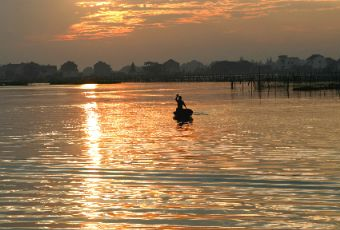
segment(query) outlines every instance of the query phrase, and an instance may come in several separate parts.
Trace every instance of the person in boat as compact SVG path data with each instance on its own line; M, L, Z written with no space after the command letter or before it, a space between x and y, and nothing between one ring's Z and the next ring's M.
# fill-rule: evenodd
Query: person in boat
M178 94L177 94L175 99L177 103L177 107L176 111L183 110L183 105L186 109L187 108L185 103L182 99L182 97Z

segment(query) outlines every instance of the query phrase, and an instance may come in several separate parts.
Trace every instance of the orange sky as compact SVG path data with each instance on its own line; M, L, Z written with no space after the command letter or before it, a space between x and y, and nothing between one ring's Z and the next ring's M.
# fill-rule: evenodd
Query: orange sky
M134 0L87 0L2 0L0 10L0 28L2 32L0 39L0 65L9 62L33 61L60 64L67 60L74 60L82 67L93 64L98 60L106 61L116 69L133 61L139 64L149 60L164 61L170 57L182 62L198 59L206 63L213 60L220 60L224 59L235 60L241 57L258 60L285 54L304 58L313 53L319 53L339 59L340 56L340 0L221 0L217 1L199 0L152 0L148 1Z

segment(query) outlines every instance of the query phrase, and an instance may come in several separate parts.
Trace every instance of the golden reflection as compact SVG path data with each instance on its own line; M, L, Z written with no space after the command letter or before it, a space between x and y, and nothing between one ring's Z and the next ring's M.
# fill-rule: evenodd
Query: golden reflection
M101 132L99 123L98 118L98 114L96 111L97 107L97 103L93 102L94 103L89 103L84 106L84 110L85 110L87 117L87 119L86 124L87 122L86 130L88 142L88 153L91 158L96 165L99 165L102 158L102 157L99 151L99 140L101 136Z
M83 84L85 85L81 85L80 88L83 89L87 90L91 90L92 91L88 91L84 93L87 98L95 99L97 96L96 97L96 92L94 91L93 90L97 88L98 85L96 84ZM87 106L86 104L85 107Z
M87 163L85 167L87 168L83 183L84 190L83 194L84 196L82 202L83 207L82 210L83 215L90 220L96 219L100 217L100 201L103 195L101 185L102 187L102 179L99 174L99 170L102 166L101 164L103 157L100 151L100 142L102 135L98 111L98 106L96 102L91 102L86 104L85 104L83 108L86 116L85 125L85 131L87 142L87 152L89 161ZM98 229L100 226L96 223L85 223L82 227L84 229ZM97 84L88 84L80 86L82 89L89 90L93 90L97 88ZM85 96L88 98L96 98L95 91L85 92Z
M96 89L98 85L96 84L84 84L80 86L81 89L85 89L92 90Z

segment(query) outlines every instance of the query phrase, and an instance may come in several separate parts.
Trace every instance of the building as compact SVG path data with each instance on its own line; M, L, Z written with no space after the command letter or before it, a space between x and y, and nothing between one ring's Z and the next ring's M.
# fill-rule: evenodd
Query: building
M163 65L163 71L166 73L176 73L180 72L180 64L172 59L170 59L164 63L163 63L162 67Z
M180 68L182 72L187 73L199 73L204 71L208 68L205 65L198 61L194 60L193 61L186 63L182 64Z
M298 67L303 66L305 62L299 58L297 57L290 57L286 55L282 55L278 56L278 59L275 65L275 69L280 70L291 70Z
M319 54L315 54L306 59L306 65L312 68L313 69L323 69L327 67L327 61L325 57Z
M143 67L142 67L145 72L149 74L157 74L161 73L163 69L163 65L156 62L146 61L148 62L145 62Z
M211 73L218 74L236 74L253 73L253 72L258 70L258 64L247 61L242 60L240 61L216 61L211 63L210 65L210 69Z

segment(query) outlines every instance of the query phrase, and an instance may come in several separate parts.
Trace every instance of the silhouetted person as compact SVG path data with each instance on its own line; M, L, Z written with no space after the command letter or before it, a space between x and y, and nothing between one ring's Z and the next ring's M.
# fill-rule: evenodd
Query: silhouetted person
M183 110L183 105L186 109L187 108L185 102L183 101L181 96L178 95L180 94L177 94L175 99L177 103L177 109L175 110Z

